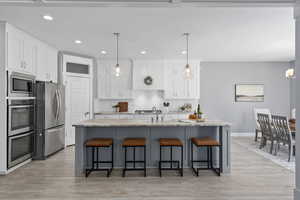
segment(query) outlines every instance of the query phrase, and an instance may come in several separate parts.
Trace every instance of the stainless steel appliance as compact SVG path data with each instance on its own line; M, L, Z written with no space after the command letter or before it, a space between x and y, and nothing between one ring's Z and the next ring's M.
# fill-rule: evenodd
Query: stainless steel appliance
M32 157L33 147L33 142L34 132L32 131L33 132L28 132L12 136L8 137L8 158L7 167L10 168L31 158Z
M37 81L35 86L36 98L36 129L34 154L33 159L45 159L49 156L64 148L65 144L65 102L65 91L64 86L54 83Z
M33 92L35 80L35 76L24 74L16 72L7 71L8 88L7 92L8 92L7 96L10 97L29 97L33 96Z
M34 129L34 121L35 113L34 109L35 105L35 99L8 99L8 113L7 117L8 125L8 136L12 136L23 133L27 132L35 130Z

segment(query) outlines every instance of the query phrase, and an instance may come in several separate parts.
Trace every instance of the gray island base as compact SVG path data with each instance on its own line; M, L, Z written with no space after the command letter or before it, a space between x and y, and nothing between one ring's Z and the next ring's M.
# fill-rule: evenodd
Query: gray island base
M91 152L87 152L84 145L86 140L94 138L112 138L114 141L114 168L124 168L124 152L122 146L122 142L124 138L135 137L133 138L143 137L147 139L146 155L148 168L158 168L159 154L159 138L177 138L181 139L184 145L184 156L183 160L185 169L190 167L191 145L190 138L195 137L202 137L209 136L216 139L222 143L221 157L218 150L214 150L214 161L217 165L220 157L222 161L222 165L221 167L222 173L230 173L231 165L230 159L231 160L230 150L231 144L230 133L230 124L222 121L215 121L195 122L186 120L181 122L177 120L161 122L156 122L137 120L129 120L123 119L119 120L115 119L96 119L85 121L72 125L75 127L75 176L83 176L86 167L90 167L91 159ZM194 148L194 159L206 159L206 148L200 148L196 154L196 148ZM100 152L98 156L103 160L109 160L110 156L109 149ZM173 149L173 159L180 159L180 155L179 150ZM143 152L136 150L136 159L138 160L143 158ZM165 150L162 155L164 159L169 159L170 155L169 151ZM130 160L133 156L130 150L127 155Z

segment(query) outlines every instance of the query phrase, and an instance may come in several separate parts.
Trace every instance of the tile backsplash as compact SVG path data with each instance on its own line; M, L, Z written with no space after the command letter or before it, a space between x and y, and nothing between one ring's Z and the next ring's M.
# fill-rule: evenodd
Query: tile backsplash
M134 91L133 97L135 98L131 99L114 100L100 99L95 99L94 104L94 111L97 112L111 112L115 111L113 107L115 105L119 102L122 101L128 101L129 105L129 109L128 107L129 112L133 112L136 110L147 109L151 109L155 106L159 109L163 109L163 102L166 101L170 102L169 112L170 111L179 111L180 106L181 106L186 103L188 103L192 104L193 108L194 111L199 101L200 100L194 99L196 100L165 100L164 97L164 93L163 91L155 90L150 90L148 91Z

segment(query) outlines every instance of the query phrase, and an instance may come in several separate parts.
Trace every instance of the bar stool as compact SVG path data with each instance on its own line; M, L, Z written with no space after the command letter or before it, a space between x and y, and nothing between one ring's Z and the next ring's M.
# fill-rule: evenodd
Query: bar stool
M159 138L160 146L160 153L159 168L160 178L162 175L162 170L177 170L179 171L181 176L183 176L183 144L180 139L174 138L161 138L160 140ZM179 147L181 151L181 168L180 165L180 161L178 160L173 160L173 147ZM170 160L162 160L162 148L170 148ZM162 167L162 163L170 163L170 167ZM173 163L174 163L178 164L176 168L173 167Z
M123 177L125 177L126 171L141 170L145 171L144 172L144 177L146 177L146 139L144 138L125 138L122 145L125 151L125 156L123 173ZM143 148L144 158L143 160L136 160L136 156L135 154L136 148ZM127 160L127 152L128 148L132 148L133 150L133 160ZM144 163L143 168L136 167L136 163ZM129 163L133 164L133 167L131 168L127 168L127 164Z
M213 152L213 147L219 148L219 158L222 158L221 157L221 144L216 140L210 137L198 138L193 137L192 139L191 137L191 162L192 168L194 172L198 177L199 175L199 170L204 170L211 169L219 176L220 176L222 163L221 165L222 160L220 159L219 162L219 166L218 168L214 168L213 157L212 150ZM207 159L205 160L194 160L193 155L193 148L194 144L197 148L206 147L207 151ZM207 168L200 167L196 168L194 168L194 163L205 163L207 164Z
M87 169L86 167L86 174L85 172L86 177L93 171L107 171L107 177L109 177L113 169L114 165L114 158L113 153L114 155L114 150L113 139L109 138L94 138L96 139L91 139L87 141L86 141L85 145L86 149L86 159L88 162L88 149L91 148L92 150L92 165L90 169ZM99 157L100 152L99 151L104 148L108 148L111 147L111 160L108 161L100 160ZM111 164L111 168L100 168L100 164L102 163ZM96 151L96 159L95 156L95 149ZM96 164L96 168L95 166Z

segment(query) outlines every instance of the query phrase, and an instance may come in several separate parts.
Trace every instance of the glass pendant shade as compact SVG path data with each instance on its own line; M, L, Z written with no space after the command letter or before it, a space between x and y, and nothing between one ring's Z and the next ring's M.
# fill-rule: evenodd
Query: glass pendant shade
M119 64L116 64L115 69L115 76L119 77L120 75L120 68Z
M185 76L187 79L191 79L192 77L192 73L191 68L189 64L188 63L185 67Z

